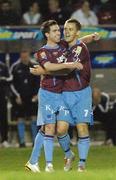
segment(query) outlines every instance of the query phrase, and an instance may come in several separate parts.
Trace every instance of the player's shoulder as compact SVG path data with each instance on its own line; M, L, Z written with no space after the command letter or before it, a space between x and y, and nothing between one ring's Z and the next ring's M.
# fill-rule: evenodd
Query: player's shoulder
M89 52L88 48L84 42L80 41L80 45L78 46L81 46L84 53L85 50L85 52Z
M78 40L77 40L76 44L72 47L75 48L76 48L77 52L80 53L81 53L81 51L85 52L86 50L86 46L82 41Z
M34 54L35 59L39 59L37 58L42 57L46 56L47 52L47 48L46 50L45 46L42 46L39 50L34 53Z
M68 47L68 43L63 39L61 39L59 43L60 46L64 48L67 48Z
M38 53L38 54L42 52L46 52L47 51L46 46L42 46L39 50L38 49L36 53Z
M86 44L82 41L80 39L80 46L84 47L82 48L87 48Z

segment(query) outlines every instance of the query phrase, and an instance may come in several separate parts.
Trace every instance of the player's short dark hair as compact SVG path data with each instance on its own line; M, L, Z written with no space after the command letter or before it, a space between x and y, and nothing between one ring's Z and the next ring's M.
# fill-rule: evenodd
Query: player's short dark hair
M64 23L74 23L76 26L77 30L81 30L81 25L79 21L75 19L69 19Z
M48 20L44 22L43 22L41 26L41 30L44 36L44 38L45 36L46 38L45 33L49 33L50 31L50 27L54 25L58 25L57 21L53 20Z

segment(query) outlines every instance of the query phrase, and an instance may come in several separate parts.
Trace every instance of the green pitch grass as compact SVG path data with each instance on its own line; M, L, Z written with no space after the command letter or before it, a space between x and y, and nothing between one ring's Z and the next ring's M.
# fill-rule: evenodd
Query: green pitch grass
M54 155L54 167L56 171L55 172L50 174L44 172L44 167L45 163L43 153L40 161L40 165L42 172L40 173L35 174L30 172L25 171L24 166L24 165L27 161L30 155L32 149L30 148L19 149L17 148L0 149L0 180L116 180L116 148L114 147L103 147L99 146L101 147L91 147L87 163L87 171L83 173L81 173L77 172L76 167L78 158L74 161L73 166L73 170L69 172L64 172L63 169L63 157L64 157L61 149L59 148L55 148ZM76 155L76 147L72 148Z

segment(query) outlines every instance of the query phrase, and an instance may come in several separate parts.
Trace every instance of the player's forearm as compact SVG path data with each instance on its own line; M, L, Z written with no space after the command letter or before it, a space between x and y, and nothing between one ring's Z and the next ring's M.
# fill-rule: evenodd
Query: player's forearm
M36 65L32 68L30 68L30 73L34 75L45 75L50 73L48 72L43 68L39 65Z
M77 63L72 62L68 63L62 63L60 64L50 63L49 62L44 65L46 69L42 68L40 65L36 65L32 68L30 68L30 72L34 75L48 75L46 74L51 75L66 75L73 71L75 69L81 70L83 67L81 63L75 62Z
M100 37L99 33L95 32L96 33L93 33L89 35L83 36L85 37L80 38L81 41L85 43L89 43L93 41L96 41L100 39Z
M86 35L88 36L85 36L79 39L83 42L86 43L90 43L93 39L91 35Z
M83 64L79 62L71 62L69 63L65 63L66 67L66 69L68 69L75 70L73 69L82 70L83 68Z
M61 76L65 76L72 72L74 69L64 69L62 70L55 71L53 72L49 72L50 75Z
M50 72L55 71L56 71L64 69L73 69L71 70L75 69L82 70L83 69L83 65L81 63L77 62L71 62L58 64L52 63L47 62L47 63L44 64L44 66L47 71L52 71Z
M55 71L49 72L51 71L47 71L40 66L41 65L38 65L34 66L36 67L30 68L30 72L34 75L54 75L58 76L62 75L66 75L73 71L73 69L66 69Z
M50 72L55 71L61 70L64 69L75 69L76 68L74 64L75 63L62 63L58 64L52 63L45 63L44 68L45 66L46 71L49 71L47 72L51 71Z

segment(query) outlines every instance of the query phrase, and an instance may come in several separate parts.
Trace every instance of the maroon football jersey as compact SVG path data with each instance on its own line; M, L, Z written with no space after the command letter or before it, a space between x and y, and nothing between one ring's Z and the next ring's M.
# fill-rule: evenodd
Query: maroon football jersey
M44 46L37 52L36 56L39 63L43 68L44 66L44 64L49 61L49 62L54 63L60 63L67 62L67 58L65 56L66 49L64 45L59 44L59 45L55 46L57 47L52 48L46 45ZM46 75L41 78L41 80L40 87L49 91L50 91L58 93L62 92L64 79L62 78L64 77L60 76Z
M69 49L68 56L68 61L73 62L71 61L76 62L77 62L77 61L82 63L83 65L83 70L75 70L66 77L65 80L64 84L63 91L75 91L80 90L88 86L90 82L91 66L89 53L87 48L85 44L81 42L78 42L78 43Z

